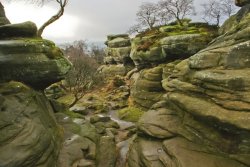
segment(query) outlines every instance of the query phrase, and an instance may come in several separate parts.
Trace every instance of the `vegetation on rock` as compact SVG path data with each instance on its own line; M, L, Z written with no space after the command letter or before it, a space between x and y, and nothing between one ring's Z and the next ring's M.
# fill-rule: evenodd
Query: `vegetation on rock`
M118 115L120 119L127 121L133 122L137 122L143 114L145 112L141 110L141 109L133 107L127 107L129 108L125 108L118 111Z

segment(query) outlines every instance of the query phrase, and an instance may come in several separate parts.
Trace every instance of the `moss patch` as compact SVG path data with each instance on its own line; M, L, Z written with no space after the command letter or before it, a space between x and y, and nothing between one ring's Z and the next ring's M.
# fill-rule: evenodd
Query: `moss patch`
M152 30L145 30L147 31L141 33L136 36L135 40L133 40L134 45L136 45L136 50L145 52L150 50L152 48L160 46L159 41L162 39L166 37L179 35L194 34L201 34L205 36L207 36L207 38L206 38L208 42L210 41L218 35L218 27L213 25L210 25L206 23L199 23L201 22L193 23L189 23L189 21L181 27L178 23L174 23L167 25L153 28Z
M76 113L72 111L67 110L63 112L63 113L67 115L71 118L82 118L84 117L80 114Z
M118 115L120 119L127 121L133 122L137 122L139 119L144 113L141 109L133 107L127 107L129 108L125 108L118 111Z
M57 99L58 102L67 105L65 106L69 106L74 102L75 98L73 94L68 94L66 95L61 97Z

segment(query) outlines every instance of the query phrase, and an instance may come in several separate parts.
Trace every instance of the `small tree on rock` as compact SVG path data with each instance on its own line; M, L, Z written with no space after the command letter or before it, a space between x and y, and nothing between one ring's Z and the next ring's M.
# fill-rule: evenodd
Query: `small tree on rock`
M235 5L235 0L221 0L223 14L227 16L228 17L229 17L233 14L236 13L237 9L237 7Z
M154 3L143 3L139 8L139 10L136 15L137 17L137 21L138 21L140 25L147 27L150 29L154 29L153 28L157 22L158 20L157 15L158 17L158 8L156 4Z
M161 11L170 17L175 18L182 27L183 25L183 21L182 21L186 16L190 15L195 14L194 6L193 4L193 0L160 0L158 3L161 8Z
M226 17L225 16L229 17L236 12L236 8L237 9L234 4L234 0L210 0L206 3L202 4L203 10L202 15L203 13L203 19L207 22L215 22L216 25L219 26L221 22L222 19Z
M38 30L37 34L40 38L41 37L43 32L45 28L56 21L62 16L63 16L65 8L68 3L69 0L22 0L28 2L28 3L37 4L42 6L43 5L47 2L52 1L56 2L59 6L59 8L58 12L54 15L41 26ZM14 0L8 0L11 1L16 1Z

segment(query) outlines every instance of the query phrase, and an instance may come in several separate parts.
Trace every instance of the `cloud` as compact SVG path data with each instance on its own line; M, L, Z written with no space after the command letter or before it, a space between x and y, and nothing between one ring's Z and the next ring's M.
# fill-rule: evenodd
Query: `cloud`
M139 6L143 2L156 2L159 0L69 0L69 3L65 10L65 14L57 21L44 30L44 37L52 40L58 42L70 42L75 40L86 39L93 41L105 41L107 34L111 34L124 33L135 23L135 16ZM25 21L30 20L34 22L38 25L40 25L53 15L58 9L58 5L55 3L50 3L43 7L36 6L18 2L13 2L11 3L4 3L7 15L13 23L17 22L21 22ZM206 0L194 0L198 15L194 17L197 21L201 18L199 13L201 8L200 4L207 2Z

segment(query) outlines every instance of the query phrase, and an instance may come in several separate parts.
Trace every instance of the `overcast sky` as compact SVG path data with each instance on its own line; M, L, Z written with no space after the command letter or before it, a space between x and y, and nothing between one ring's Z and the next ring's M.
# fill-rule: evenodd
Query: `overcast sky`
M135 24L135 16L139 5L143 2L157 2L157 0L69 0L69 3L62 18L45 29L43 37L54 41L59 43L70 42L75 41L73 40L87 39L91 41L105 41L107 34L125 33L131 25ZM12 23L24 22L30 20L34 22L39 26L44 22L57 11L57 7L55 3L51 2L42 7L26 4L22 2L15 2L9 3L3 2L5 8L6 14ZM205 0L195 0L195 5L197 10L199 10L201 4L207 1Z

